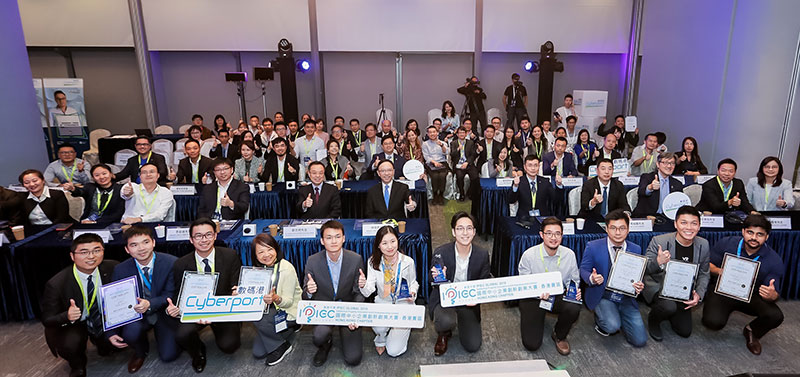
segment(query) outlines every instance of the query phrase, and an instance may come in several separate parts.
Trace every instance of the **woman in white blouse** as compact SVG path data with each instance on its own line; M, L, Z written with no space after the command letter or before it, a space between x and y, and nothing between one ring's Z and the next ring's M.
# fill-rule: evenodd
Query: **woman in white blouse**
M413 305L416 298L417 291L419 286L416 280L416 267L413 259L399 251L399 240L397 232L394 227L384 226L377 231L373 251L370 258L365 286L359 289L366 298L376 292L375 303L390 304ZM401 356L407 349L407 344L411 328L402 328L374 327L373 331L377 334L374 340L377 354L382 355L384 351L393 357Z
M749 201L757 211L782 211L793 207L795 203L793 195L791 181L782 178L783 170L781 162L777 157L772 156L768 156L761 161L758 172L756 177L750 178L746 186L746 191Z

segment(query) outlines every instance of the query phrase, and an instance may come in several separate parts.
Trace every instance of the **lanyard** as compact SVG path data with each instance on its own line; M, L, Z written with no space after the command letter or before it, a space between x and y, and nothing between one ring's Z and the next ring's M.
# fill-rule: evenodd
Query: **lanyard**
M204 273L204 267L202 263L202 261L198 261L196 260L197 271L200 273ZM215 272L215 265L214 261L209 259L209 264L211 268L211 274L214 274Z
M305 155L310 158L311 144L310 146L311 141L310 141L306 138L304 138L304 141ZM313 141L313 136L312 139Z
M360 146L361 142L360 137L360 132L361 132L360 130L356 132L355 131L354 135L356 142L356 146Z
M145 191L141 188L144 186L140 184L139 189L142 200L142 202L145 208L146 212L146 215L150 213L155 202L157 198L158 192L158 186L154 191L154 195L152 199L149 204L146 202L145 197Z
M534 140L534 147L536 151L536 156L542 157L543 142L539 141Z
M110 192L108 197L105 203L101 209L101 194L98 189L97 194L97 204L98 214L102 214L105 210L110 202L111 199L113 195L113 190Z
M282 167L279 160L275 163L277 163L278 177L278 182L283 182L284 180L284 175L286 160L284 160L284 165L282 170L281 166Z
M61 168L63 170L62 171L67 179L68 181L72 182L75 175L77 165L73 160L73 165L71 170L71 174L67 173L67 171L62 164Z
M769 199L769 192L772 185L766 184L766 182L764 186L765 192L765 210Z
M153 269L155 268L151 268L150 279L147 279L144 274L141 267L138 262L136 263L135 263L140 276L142 281L144 285L148 290L152 290L151 285L152 287L152 277ZM154 267L155 265L154 261L156 257L156 253L153 253L152 258L152 262Z
M398 262L397 266L395 270L395 279L394 289L390 293L391 298L393 303L397 302L396 301L397 290L399 289L401 276L400 272L401 270L401 260L398 255ZM381 263L384 271L386 271L386 264L382 257ZM384 283L385 285L385 278Z
M83 297L83 302L85 306L88 300L89 302L85 289L81 280L78 274L77 268L73 263L73 273L75 278L78 283L82 293ZM95 288L92 295L91 300L86 308L87 310L93 306L95 302L97 295L97 289Z
M557 174L557 175L562 176L563 176L563 167L565 155L562 155L559 159L559 161L556 168Z
M732 181L730 187L729 186L726 190L723 185L721 181L717 175L716 179L720 187L724 197L724 201L726 202L729 200L732 189Z
M217 213L221 213L221 195L220 197L221 192L221 188L218 184L217 193L216 212ZM227 189L224 191L227 192Z
M152 151L151 150L148 154L147 159L146 157L145 163L149 162L152 155ZM142 166L142 159L140 154L138 157L138 159L139 165Z
M549 272L549 270L548 268L544 266L544 254L543 250L544 248L543 243L540 248L540 256L542 263L543 266L545 270L545 272ZM559 253L558 259L557 262L557 268L560 268L560 264L562 256L563 255Z
M466 141L460 141L459 139L460 151L460 158L463 159L465 158L465 145Z
M293 136L292 139L296 140L299 135L300 130L299 132L299 130L292 135Z
M329 157L330 164L334 179L338 179L338 175L339 169L338 162L334 163L334 161Z
M643 163L644 170L648 170L648 160L649 162L649 167L652 167L654 158L656 156L652 155L651 156L650 158L645 160Z
M199 163L202 157L203 156L198 156L198 161L197 159L196 165L191 163L191 160L189 160L190 164L192 168L192 183L199 183Z
M737 252L737 257L741 257L742 246L743 244L744 239L741 239L738 245ZM754 258L753 261L758 261L760 257L760 255Z
M414 160L415 158L414 156L413 145L409 144L409 149L411 160Z

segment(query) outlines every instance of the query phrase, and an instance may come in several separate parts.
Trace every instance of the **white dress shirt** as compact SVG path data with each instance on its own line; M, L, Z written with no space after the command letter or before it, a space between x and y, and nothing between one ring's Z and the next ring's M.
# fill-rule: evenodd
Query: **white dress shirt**
M39 204L45 200L50 198L49 189L47 186L43 186L43 191L40 197L36 197L33 193L29 193L27 199L32 199L38 203L31 212L28 217L31 223L35 225L53 225L52 221L48 218L41 208Z
M165 221L170 210L174 204L174 200L172 192L163 186L157 185L155 189L152 193L148 193L145 189L143 184L130 183L133 189L133 193L130 197L122 196L126 201L123 218L134 218L138 217L142 219L142 222L156 222Z
M472 250L472 245L470 245L469 253L467 255L463 260L458 253L457 247L454 247L456 266L454 277L454 282L468 281L468 274L469 260L471 256Z

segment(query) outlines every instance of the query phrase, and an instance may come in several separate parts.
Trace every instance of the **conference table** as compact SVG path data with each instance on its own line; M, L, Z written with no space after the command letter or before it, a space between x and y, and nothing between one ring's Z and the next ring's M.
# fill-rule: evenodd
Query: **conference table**
M99 161L103 163L113 165L115 162L115 155L117 151L124 149L135 150L135 135L114 135L98 139L98 153ZM154 135L152 138L153 141L161 139L165 139L170 140L174 145L179 139L187 137L183 134L178 133L174 134L164 134Z
M499 217L494 240L492 260L492 272L494 276L512 276L518 274L518 263L525 250L542 242L539 232L539 223L535 221L522 223L511 217ZM800 295L800 212L790 213L785 212L781 215L792 217L793 230L772 230L766 243L781 256L785 266L781 296L786 299L797 299ZM575 252L579 264L587 242L605 237L606 233L597 223L587 220L583 230L576 230L574 235L563 235L562 244ZM630 232L626 240L640 246L645 251L651 238L657 235L676 231L672 223L654 225L652 232ZM699 236L707 239L712 247L719 240L728 236L741 235L741 225L730 224L726 220L724 229L701 228Z
M72 264L70 253L73 229L103 229L103 226L83 224L61 232L55 230L56 225L50 226L26 227L26 232L31 235L2 249L2 260L6 266L2 276L3 280L2 291L2 312L0 320L25 320L37 318L40 313L40 299L48 280L64 268ZM188 240L178 241L168 241L164 238L157 238L155 251L167 253L180 257L191 252L195 249ZM104 259L122 261L129 257L124 249L125 241L122 233L111 234L113 238L105 244ZM228 238L241 221L231 225L232 229L220 231L216 243L220 246L225 246L223 239ZM172 223L141 223L152 228L157 225L174 226L189 226L184 222Z
M418 296L427 299L430 287L429 278L429 258L431 254L431 231L428 219L406 219L406 231L399 235L400 250L414 260L416 265L416 278L420 286ZM275 238L285 255L285 259L293 264L301 282L303 281L305 264L309 256L324 249L321 244L318 229L316 238L296 238L288 239L283 237L283 226L290 225L292 220L270 219L260 219L245 222L256 225L256 233L269 233L268 225L279 224L280 233ZM374 247L374 236L363 236L361 230L364 223L376 222L380 220L354 219L342 219L338 221L345 227L345 237L344 248L355 252L362 256L366 268ZM231 232L224 240L227 245L240 253L243 265L252 265L252 241L255 236L244 236L242 232L244 222ZM320 220L314 220L320 225ZM296 224L301 221L295 220Z
M297 189L287 190L284 183L276 183L270 191L260 191L255 184L255 192L250 194L250 206L249 219L273 219L296 218L300 215L296 209L297 197ZM340 194L342 213L342 218L357 219L365 217L365 209L366 195L369 189L377 184L377 180L363 180L359 181L344 181ZM176 221L193 221L196 217L199 204L199 195L175 195L176 207ZM410 214L410 218L429 218L429 212L426 185L424 180L416 180L415 189L410 191L417 204L417 209Z

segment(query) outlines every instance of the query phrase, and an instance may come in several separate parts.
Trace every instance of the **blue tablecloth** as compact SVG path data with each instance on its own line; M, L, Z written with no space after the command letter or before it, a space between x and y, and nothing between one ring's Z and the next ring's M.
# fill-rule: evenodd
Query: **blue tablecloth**
M498 231L495 235L492 259L492 271L495 276L509 276L518 274L518 263L525 250L542 242L541 238L538 234L538 223L531 224L529 229L522 226L513 219L507 217L498 220ZM770 234L767 244L773 248L782 258L786 268L782 283L783 288L781 294L783 298L796 299L800 296L800 270L800 230L773 230ZM587 243L592 240L605 237L606 233L595 223L587 221L583 231L576 231L576 235L564 235L562 245L574 250L579 264ZM670 224L656 228L654 232L631 232L628 237L628 241L635 243L644 249L648 246L651 238L657 235L674 231ZM700 237L707 239L711 245L725 236L740 235L742 231L702 229L699 233Z
M418 281L420 285L419 295L427 300L429 289L429 275L428 270L431 247L430 225L427 219L407 219L406 232L400 235L400 249L407 255L411 256L415 260ZM280 233L276 238L287 260L293 264L298 274L298 278L302 280L305 262L310 255L323 249L319 237L306 239L284 239ZM345 241L344 248L358 253L363 257L366 265L373 250L374 237L363 237L360 229L355 231L354 226L357 220L353 219L340 219L345 229ZM223 241L232 249L239 251L243 265L252 265L251 254L251 245L253 238L242 236L241 225ZM257 224L257 232L269 232L267 227L272 224L278 224L286 220L254 220L249 223Z
M64 240L64 232L56 232L54 225L40 232L23 240L10 245L8 249L10 259L13 264L14 280L14 286L11 291L14 297L12 301L0 318L7 320L24 320L33 319L40 314L40 308L39 299L48 280L64 268L72 264L69 254L72 237L71 232L67 231L67 238ZM105 246L104 259L122 261L130 257L124 250L125 242L122 233L117 233ZM191 253L194 249L189 241L167 242L163 239L157 239L155 250L179 256ZM216 243L221 246L225 245L222 239L229 237L233 230L220 232ZM87 225L79 225L77 229L97 229L99 226ZM167 226L188 225L185 223L162 223ZM154 227L157 223L143 225Z

